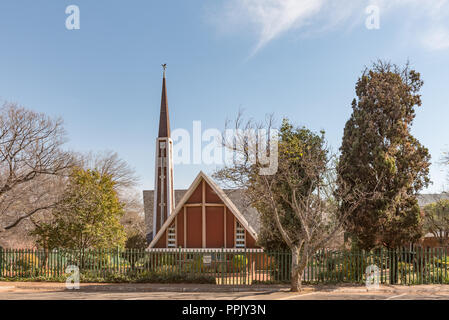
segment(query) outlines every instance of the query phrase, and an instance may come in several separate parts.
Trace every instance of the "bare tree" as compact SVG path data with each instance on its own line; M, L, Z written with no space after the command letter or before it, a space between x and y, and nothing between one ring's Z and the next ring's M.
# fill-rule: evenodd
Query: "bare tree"
M100 152L95 153L91 152L84 154L78 155L79 166L88 169L94 169L99 171L102 175L107 174L111 176L118 189L126 190L137 186L139 182L139 178L136 174L134 169L123 159L115 152L110 150Z
M424 230L433 234L433 235L438 241L441 246L447 246L449 241L449 200L445 199L438 200L439 201L426 205L423 210L425 215L424 218Z
M77 154L63 150L63 146L66 141L66 135L63 125L63 121L59 118L54 118L20 107L15 104L7 103L0 110L0 238L11 237L11 231L26 236L37 226L44 222L49 223L54 217L54 210L67 186L67 178L74 166L90 169L96 169L102 174L110 175L128 216L136 218L131 225L139 229L138 222L142 211L133 193L133 188L137 186L139 180L134 171L117 153L111 151L83 154Z
M144 236L145 234L145 224L143 211L143 202L141 196L141 192L131 189L126 192L122 192L119 197L124 205L124 209L125 213L121 219L121 222L124 227L127 234L129 236L137 234Z
M59 179L67 174L68 170L73 164L73 157L71 153L63 150L62 147L66 140L66 136L61 118L55 119L7 102L0 110L0 232L15 228L23 221L43 211L51 209L54 205L57 198L58 190L53 187L59 183Z
M276 227L267 231L280 235L292 253L291 278L291 290L295 292L301 290L303 273L312 255L325 246L341 228L348 212L343 215L339 213L337 199L343 199L353 204L349 211L367 196L336 187L336 157L325 144L324 133L318 135L305 128L293 128L285 119L278 134L273 136L273 118L269 117L265 124L257 124L251 121L243 122L240 113L234 124L234 136L232 140L223 138L223 145L235 153L237 161L216 172L213 176L221 181L230 185L242 188L254 207L261 213L262 217L273 220ZM257 142L271 139L271 144L278 143L277 153L278 171L270 175L260 174L262 168L266 167L256 156L261 148L270 152L277 149L270 146L262 146ZM261 128L266 130L267 137L253 136L250 132L260 132ZM336 197L337 192L341 193Z
M441 164L447 167L448 169L449 167L449 151L445 151L447 152L444 152L441 160ZM448 172L447 179L449 183L449 170Z

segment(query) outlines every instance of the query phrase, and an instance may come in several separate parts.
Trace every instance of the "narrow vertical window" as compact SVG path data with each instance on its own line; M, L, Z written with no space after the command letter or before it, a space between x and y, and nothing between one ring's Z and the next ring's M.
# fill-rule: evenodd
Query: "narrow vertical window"
M167 236L167 247L170 248L176 248L176 225L174 221L169 227L168 229Z
M238 248L245 248L245 230L238 220L237 222L236 220L236 236L235 247Z

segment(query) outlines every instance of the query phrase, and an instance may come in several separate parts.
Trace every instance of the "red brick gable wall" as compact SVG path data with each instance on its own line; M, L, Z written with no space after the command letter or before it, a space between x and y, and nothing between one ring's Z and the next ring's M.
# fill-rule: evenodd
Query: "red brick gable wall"
M176 247L189 248L234 248L235 244L235 227L236 219L232 211L228 208L214 191L212 187L203 179L196 188L174 219L172 223L176 223ZM255 238L246 230L245 235L247 248L257 248ZM163 235L156 243L155 248L163 248L167 247L166 230ZM205 222L205 228L202 227Z

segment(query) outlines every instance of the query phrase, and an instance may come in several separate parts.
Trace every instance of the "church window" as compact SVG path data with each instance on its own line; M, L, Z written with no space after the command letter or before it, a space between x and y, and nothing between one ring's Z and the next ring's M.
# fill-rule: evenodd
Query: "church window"
M245 248L245 230L238 220L237 222L236 220L236 239L235 243L236 248Z
M176 248L176 226L175 222L169 226L167 236L167 247L170 248Z

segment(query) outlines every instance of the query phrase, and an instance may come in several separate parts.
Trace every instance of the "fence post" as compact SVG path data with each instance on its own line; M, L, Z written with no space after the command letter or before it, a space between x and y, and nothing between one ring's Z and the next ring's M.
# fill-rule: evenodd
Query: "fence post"
M431 250L431 255L429 260L431 268L432 284L434 284L438 283L438 264L437 262L438 248L434 248L432 249Z
M432 248L429 248L429 250L427 250L427 258L428 276L430 284L433 284L434 280L433 282L432 261Z
M0 277L3 278L4 262L3 249L0 245Z
M225 270L226 274L225 275L225 279L226 279L224 284L228 285L229 276L229 272L231 268L231 266L229 262L228 261L228 254L226 250L224 253L224 259L226 267Z
M384 248L382 247L381 246L380 259L380 282L381 284L384 283L383 278L384 273L383 264L383 252Z
M442 266L441 247L437 248L437 261L439 261L441 262L436 264L436 265L438 276L438 283L441 284L442 284L442 276L443 278L442 270Z
M49 249L49 254L48 252L49 258L49 277L52 278L53 276L54 263L53 258L53 253L51 249Z
M392 280L392 274L394 279L394 274L393 270L394 266L393 258L394 252L393 254L393 249L389 248L388 251L388 256L390 261L389 262L390 267L388 273L388 281L390 285L393 284L394 280L393 278Z
M6 277L7 273L7 251L2 248L1 250L2 256L2 277Z
M19 254L20 268L20 272L19 274L21 278L23 277L24 273L24 258L23 249L19 249Z
M447 281L446 278L447 280L447 262L446 258L447 254L446 253L447 247L444 247L444 283L448 282Z
M408 276L408 280L407 284L410 285L411 283L411 264L410 251L410 247L407 251L406 256Z
M425 275L425 283L428 282L429 276L428 271L429 273L428 269L429 269L427 265L428 263L428 250L425 250L424 253L424 262L423 260Z
M222 246L221 251L221 252L219 260L218 259L220 276L221 281L219 281L219 284L223 285L224 283L224 270L225 266L224 255L224 249Z
M401 260L403 260L403 248L401 247L398 248L399 253L397 261L398 269L398 285L400 280L400 284L403 285L405 281L404 280L404 265Z
M246 247L245 245L244 252L244 267L243 278L244 276L243 284L246 285L247 283L247 272L248 264L247 260L248 260L247 256L248 256L246 249Z
M423 253L423 248L421 247L419 248L418 261L418 266L419 272L418 276L419 280L419 284L423 284L424 280L423 279L423 258L424 260Z
M7 248L4 253L5 261L6 259L8 263L6 265L6 261L5 264L5 277L9 277L10 273L10 271L9 273L11 263L10 262L10 256L9 251Z

